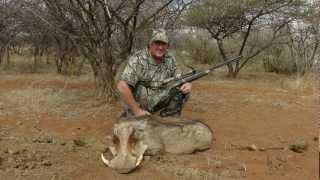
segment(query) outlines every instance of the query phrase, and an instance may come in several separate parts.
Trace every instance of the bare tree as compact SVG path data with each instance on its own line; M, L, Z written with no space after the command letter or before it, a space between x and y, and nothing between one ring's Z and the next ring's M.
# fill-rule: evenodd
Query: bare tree
M164 27L168 29L173 28L182 13L193 1L191 0L124 0L115 1L105 0L58 0L54 1L48 0L2 0L0 6L0 12L6 16L0 18L0 26L1 36L0 38L1 60L4 53L3 49L8 46L17 34L23 34L27 43L31 46L34 59L34 63L33 70L36 71L44 53L49 53L49 50L54 51L56 55L56 59L57 71L61 73L70 68L70 64L74 64L77 55L85 58L91 66L96 83L97 96L104 97L108 100L114 97L114 77L118 65L126 59L133 49L139 47L139 40L154 28L160 27ZM11 31L13 27L16 31Z
M188 21L189 25L193 25L208 31L212 38L216 40L221 55L224 60L227 60L228 56L243 55L243 59L234 66L230 65L228 66L229 76L236 77L241 69L251 60L256 56L271 46L274 42L276 40L283 35L281 30L296 17L291 13L291 7L299 6L301 2L293 0L282 0L260 1L224 1L220 0L214 1L202 0L191 11L188 16L189 20ZM252 33L262 31L263 32L267 31L271 32L271 38L267 39L264 44L256 44L252 46L249 46L249 40ZM225 41L233 37L239 45L237 52L231 53L225 46Z
M162 12L176 1L173 0L157 1L158 5L151 4L144 0L122 0L118 1L98 0L87 0L83 1L77 0L59 0L55 1L47 0L42 0L49 15L41 18L58 33L64 34L69 38L79 51L89 62L92 68L96 82L97 91L97 95L111 99L115 93L113 87L114 83L115 65L124 60L132 51L137 35L152 26ZM149 11L144 12L145 8Z
M294 73L300 76L311 70L314 65L316 61L317 56L319 56L319 24L316 19L318 19L319 13L320 12L316 10L320 7L311 2L306 4L308 6L301 6L296 8L296 14L300 14L300 17L297 17L297 19L286 25L285 32L286 37L282 38L281 43L277 44L272 48L270 52L266 54L267 59L270 59L264 61L267 70L272 71L283 73L292 74Z
M315 58L318 50L319 48L319 38L314 34L314 26L310 25L303 24L299 24L298 27L292 27L288 26L289 40L290 41L286 44L289 46L292 60L294 60L297 66L297 72L300 74L304 74L307 70L311 69L315 62Z
M17 14L18 14L18 10L15 6L16 1L14 0L1 0L0 3L0 15L1 13L0 20L0 65L5 59L7 66L10 62L10 46L14 40L17 34L18 34L17 27L19 23L16 18Z

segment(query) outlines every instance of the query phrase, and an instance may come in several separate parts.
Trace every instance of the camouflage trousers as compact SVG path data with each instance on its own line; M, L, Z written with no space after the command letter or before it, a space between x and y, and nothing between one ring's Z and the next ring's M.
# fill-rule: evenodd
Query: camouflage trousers
M161 102L158 103L156 107L154 112L150 112L150 113L162 116L163 112L168 111L176 111L178 112L173 115L176 116L180 116L182 108L183 108L186 102L187 102L191 95L191 93L185 94L184 94L179 91L172 95L170 97L167 101ZM123 111L120 115L120 117L130 117L134 115L133 112L132 112L124 101L125 100L121 99L121 103L123 107Z

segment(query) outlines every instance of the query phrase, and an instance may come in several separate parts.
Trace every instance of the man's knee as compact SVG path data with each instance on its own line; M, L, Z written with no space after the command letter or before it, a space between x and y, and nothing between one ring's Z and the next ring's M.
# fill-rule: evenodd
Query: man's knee
M167 107L166 107L160 111L160 116L164 117L169 116L174 116L178 115L178 117L181 113L182 109L184 105L188 100L190 96L190 93L184 94L179 91L172 95L172 96Z

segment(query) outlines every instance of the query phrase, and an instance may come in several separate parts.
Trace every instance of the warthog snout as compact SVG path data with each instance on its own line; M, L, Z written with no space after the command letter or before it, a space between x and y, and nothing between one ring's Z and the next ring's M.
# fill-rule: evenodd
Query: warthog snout
M135 129L131 126L127 126L126 124L122 124L120 125L116 125L114 126L113 135L113 145L109 147L108 148L108 149L111 153L113 157L109 160L103 155L105 154L101 154L102 161L108 166L116 170L117 172L122 173L128 173L130 172L140 165L140 164L143 159L143 155L145 151L147 148L147 146L137 140L135 132Z

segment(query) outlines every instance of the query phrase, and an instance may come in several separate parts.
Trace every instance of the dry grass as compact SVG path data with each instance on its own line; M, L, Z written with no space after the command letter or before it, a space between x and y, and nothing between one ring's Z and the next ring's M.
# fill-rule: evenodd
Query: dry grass
M33 57L29 56L30 55L23 56L15 55L11 55L10 62L10 64L8 65L2 65L0 68L0 72L3 72L0 74L15 74L28 73L32 73L34 72L33 65L34 64ZM55 72L55 68L53 63L49 64L46 64L45 60L41 60L38 67L37 73L42 73Z
M30 74L14 75L14 74L2 76L2 80L9 83L3 83L4 87L8 85L8 90L0 89L0 96L2 101L7 103L5 105L14 108L16 112L10 112L24 117L27 119L39 119L39 115L48 115L52 117L57 117L60 119L75 119L84 118L93 119L102 115L103 114L107 116L108 112L117 113L113 108L119 108L113 104L107 104L101 99L96 98L95 93L95 89L92 77L88 75L76 76L71 76L73 77L59 75L52 73L45 74ZM5 112L10 113L7 109ZM24 78L24 82L20 80Z
M77 160L99 164L90 167L89 164L81 169L77 166L70 166L70 164L58 164L63 168L81 171L85 169L99 169L100 165L96 159L99 149L105 148L94 141L100 136L96 135L98 131L104 131L112 125L112 120L120 110L107 104L103 104L94 97L94 81L89 73L78 77L67 77L53 73L31 74L8 74L4 72L1 78L0 100L4 100L1 106L0 102L0 112L3 105L3 111L15 111L23 113L23 119L37 120L39 114L45 113L49 114L42 121L43 132L55 126L52 131L61 133L58 125L50 122L62 119L63 128L71 128L82 127L76 131L82 133L87 137L93 136L93 140L85 138L89 148L79 148L71 154L79 156ZM219 71L195 83L193 95L191 101L196 108L188 113L197 111L205 115L204 119L215 120L209 125L223 129L216 134L231 131L249 139L245 127L249 119L254 117L247 116L240 119L245 125L232 121L237 125L233 130L230 124L225 124L231 117L220 115L226 112L232 115L231 108L242 106L245 102L250 105L245 108L252 108L259 104L268 110L268 105L281 106L296 107L291 104L300 98L309 98L313 101L318 98L319 93L317 83L317 77L312 74L301 77L279 75L271 73L241 72L238 79L231 79L225 78L225 72L219 69ZM227 180L243 178L244 171L236 165L230 165L226 162L221 160L223 166L216 169L215 158L206 154L199 154L191 157L183 156L165 157L164 161L145 163L152 166L152 179L161 179L159 175L169 176L173 179L189 180L194 179L209 180ZM224 136L215 143L217 148L209 153L220 153L218 148L223 149L222 142L238 141L236 137L226 138L233 135ZM141 168L141 174L129 176L115 176L115 179L138 179L145 176ZM247 163L252 173L260 173L252 163L241 160ZM221 159L230 156L230 152L222 151ZM60 172L60 168L53 170L66 177L67 172ZM72 156L67 159L57 156L61 162L67 162ZM60 145L56 147L61 151L65 151L65 147ZM253 163L258 163L260 157L252 153L252 156L258 159ZM22 123L21 127L29 128L27 123ZM239 159L231 159L232 163L238 163ZM252 109L253 114L257 112L261 109ZM110 177L110 173L105 173L104 177ZM97 175L99 171L92 171L92 174ZM90 180L96 176L87 175ZM233 115L244 109L239 108ZM53 113L59 117L52 117L50 113ZM31 175L35 175L35 171L30 171ZM299 122L294 120L288 118L288 121ZM270 108L275 111L280 108ZM216 114L216 119L210 118ZM44 128L47 123L50 128ZM294 98L287 98L287 96L294 96ZM64 123L70 121L75 124ZM88 158L94 157L90 162ZM8 103L13 107L7 107ZM219 121L220 118L227 121ZM257 124L253 123L252 128ZM98 144L96 148L93 144ZM50 173L50 169L45 169ZM14 113L12 117L16 118ZM141 167L147 169L149 167Z
M84 107L88 107L85 112L90 116L101 112L110 108L110 105L101 105L97 106L89 103L98 103L94 102L83 104L80 99L89 96L94 100L94 80L92 75L88 70L82 76L64 76L56 73L54 64L47 65L43 60L39 73L31 73L33 61L31 57L12 56L12 64L9 68L4 70L4 67L0 67L0 73L3 80L8 80L12 81L21 79L21 75L25 79L29 79L31 84L9 91L0 93L8 101L16 105L20 112L25 113L41 113L48 112L64 114L63 110L72 107L78 111L82 111ZM241 71L237 79L226 78L226 68L220 68L200 81L202 85L232 87L236 84L242 89L246 89L248 85L258 86L264 89L274 89L280 93L293 94L311 102L318 101L319 95L319 83L316 73L308 73L304 76L291 76L281 75L273 73L255 72L245 69ZM248 96L242 98L243 103L256 102L264 102L273 106L286 106L286 102L269 100L257 95L252 95L248 90ZM210 95L199 95L199 92L194 91L193 96L196 102L214 102L223 103L225 99ZM193 109L198 112L205 112L207 108L195 105ZM81 86L82 83L91 83L92 87L89 91L87 87L85 91ZM209 65L198 65L194 67L201 69L207 69ZM73 89L69 89L69 84L78 84ZM190 70L183 65L184 71ZM72 106L76 102L80 107ZM198 80L195 85L195 89L199 81ZM53 83L59 82L58 85ZM71 114L69 116L75 116Z
M49 73L50 74L56 74L57 70L54 58L53 56L49 56L49 62L48 64L46 58L48 57L44 56L39 60L36 70L34 67L34 60L33 56L29 55L19 56L21 55L12 54L10 60L10 64L8 65L4 64L0 66L0 74L31 74L29 73L45 74ZM90 67L88 64L84 64L84 65L81 72L82 75L91 75L92 72Z
M27 113L41 113L51 111L58 111L63 108L70 102L77 100L78 98L76 94L72 93L63 90L58 90L54 88L47 88L33 87L29 87L24 89L15 90L5 93L4 95L9 102L16 105L19 109L19 111Z
M241 171L237 170L222 170L221 172L217 172L209 169L210 170L204 170L197 168L179 166L178 164L172 164L168 165L168 163L166 166L164 165L156 167L161 171L165 173L173 174L175 177L175 179L182 180L227 180L236 179L240 180L242 179L242 175Z

